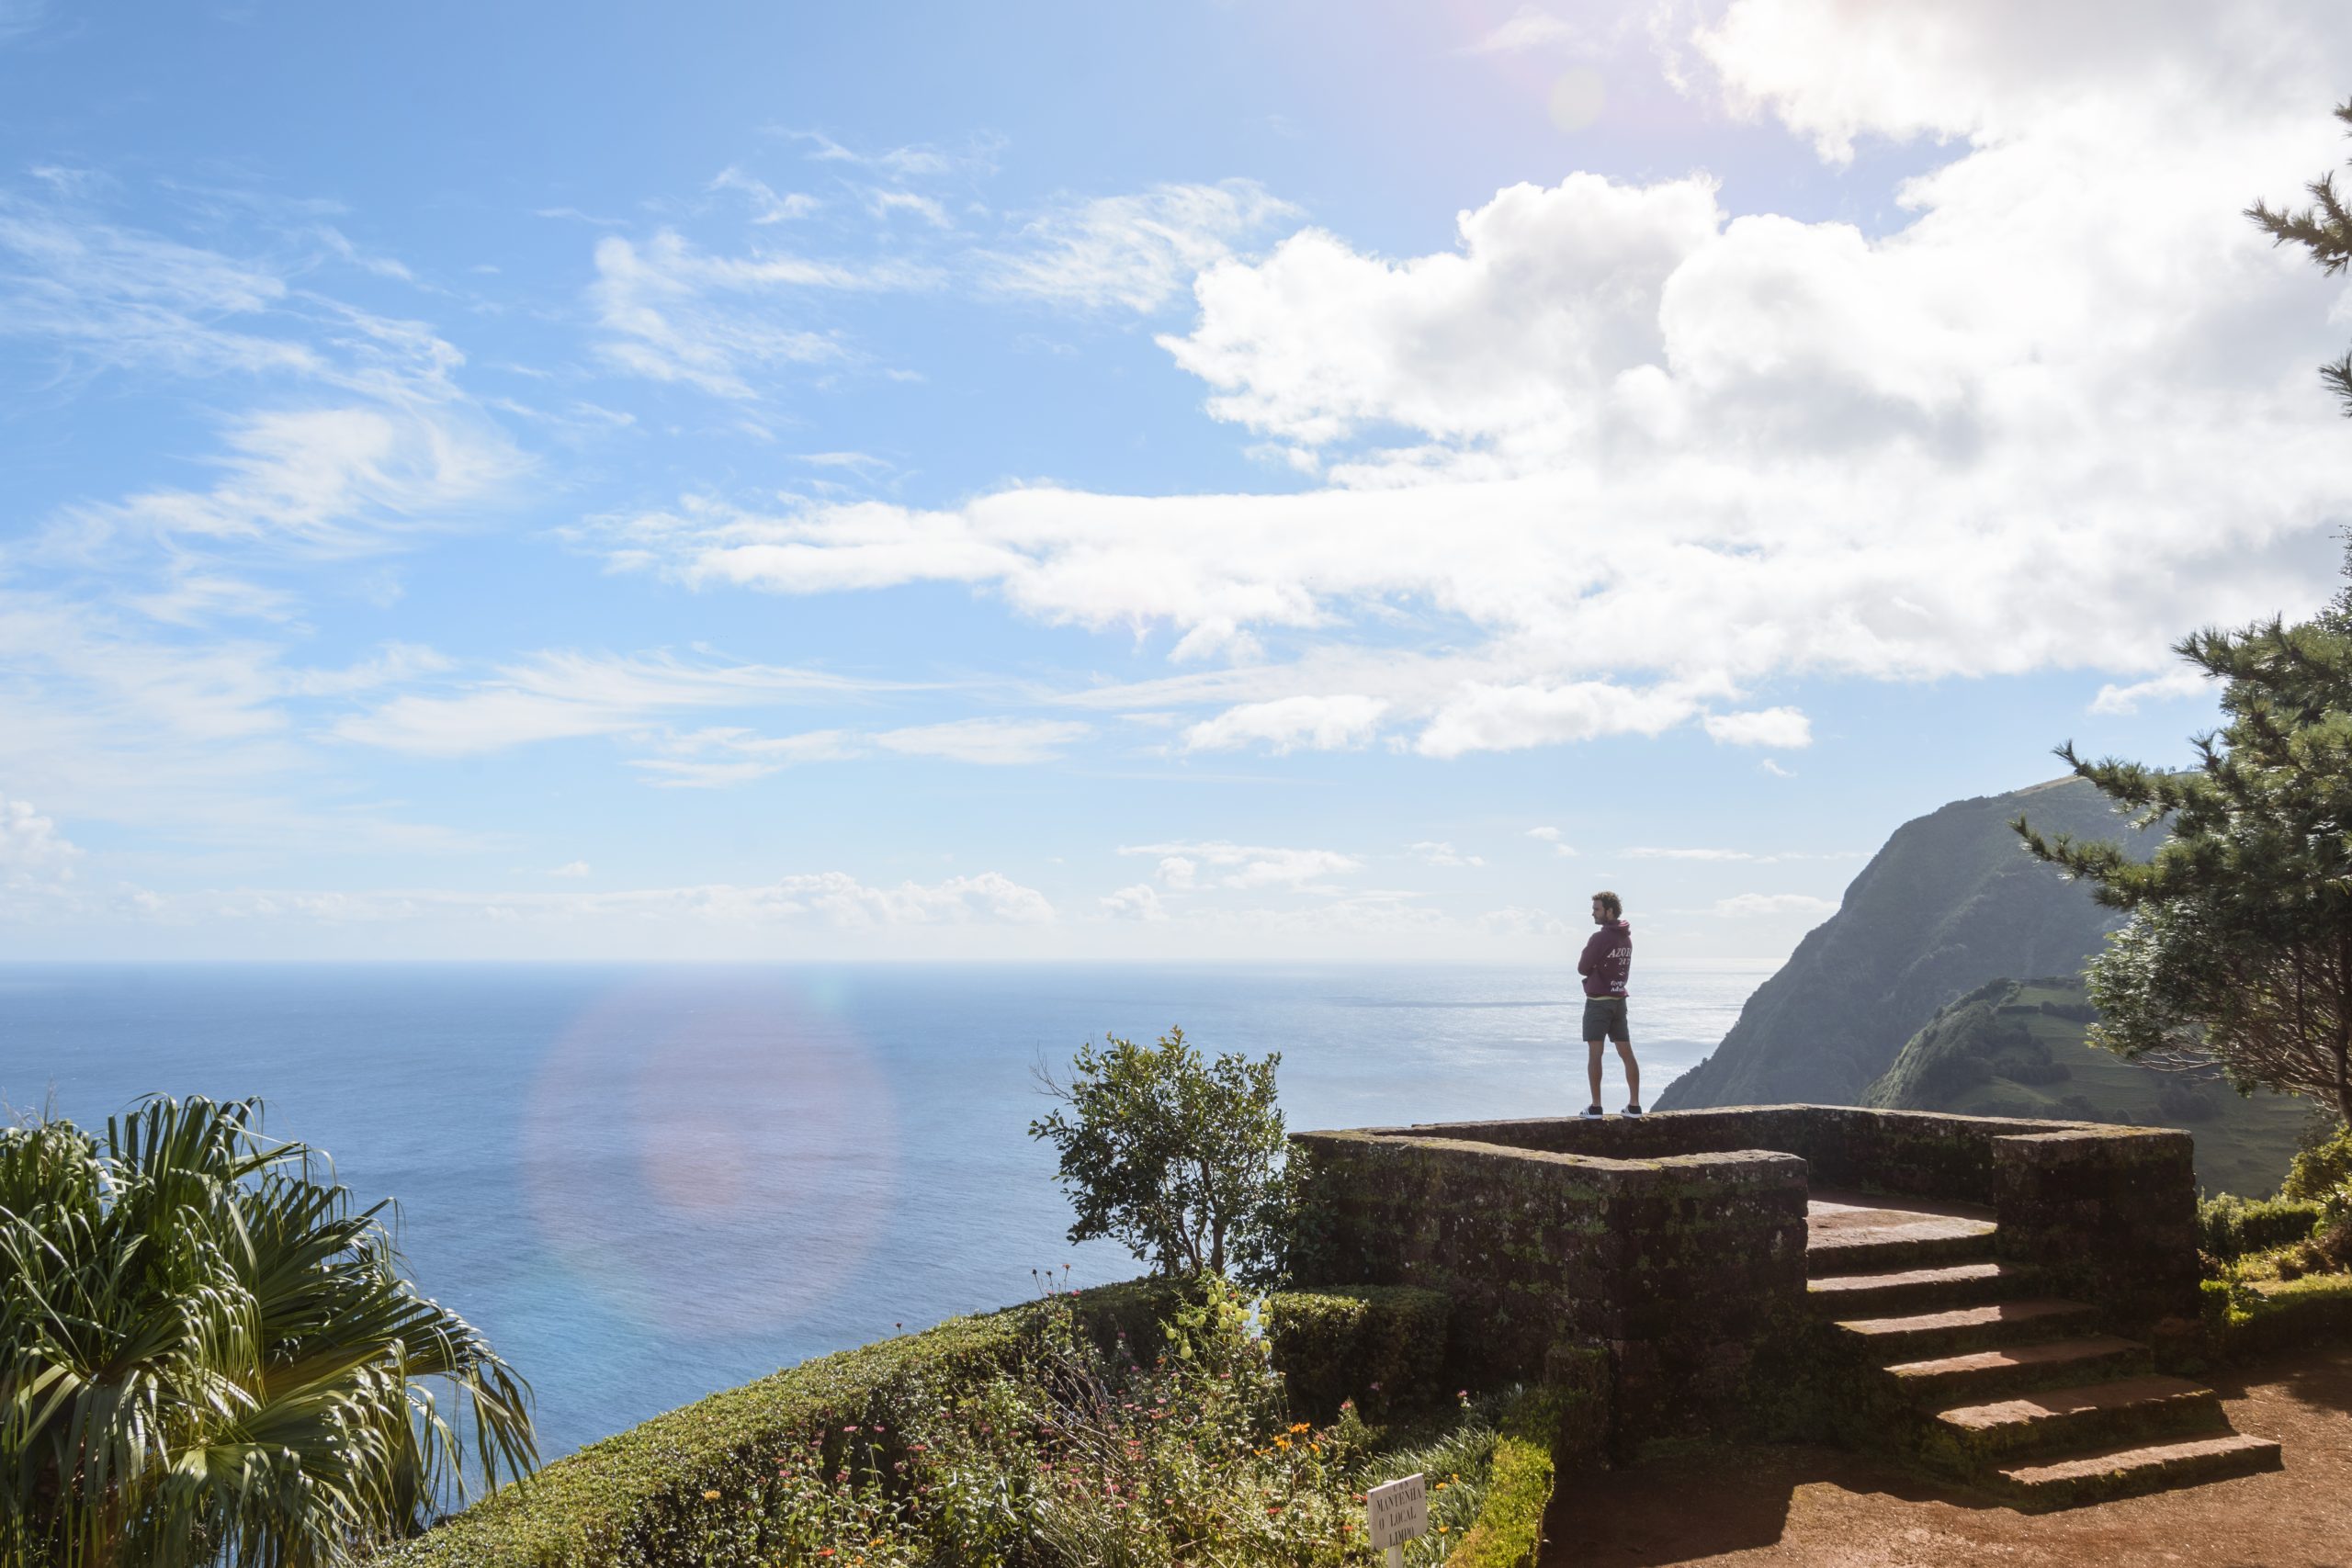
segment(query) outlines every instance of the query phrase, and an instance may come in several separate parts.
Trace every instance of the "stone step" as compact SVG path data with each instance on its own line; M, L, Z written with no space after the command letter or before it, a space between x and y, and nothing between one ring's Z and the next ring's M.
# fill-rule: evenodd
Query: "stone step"
M1808 1299L1817 1315L1838 1319L1893 1314L1907 1310L1941 1310L2014 1294L2029 1281L2031 1271L1994 1258L1913 1269L1900 1269L1816 1278L1807 1283Z
M1922 1436L1922 1458L1962 1475L1980 1472L1996 1461L2017 1461L2028 1456L2223 1431L2227 1422L2217 1394L2211 1388L2177 1377L2146 1374L2095 1384L2019 1393L1995 1402L1957 1406L1936 1412Z
M1925 1217L1909 1224L1808 1236L1807 1269L1810 1276L1849 1275L1868 1270L1913 1269L1991 1257L1996 1228L1993 1222L1941 1217Z
M1926 1314L1837 1321L1838 1334L1858 1342L1863 1352L1882 1364L1897 1361L1908 1362L1968 1351L2076 1335L2092 1327L2098 1310L2085 1303L2055 1299L2036 1299L1985 1303Z
M2112 1448L2033 1464L1998 1470L1998 1491L2016 1506L2036 1511L2074 1506L2282 1468L2280 1447L2276 1441L2233 1433L2154 1444Z
M1986 1403L2015 1392L2089 1384L2152 1371L2151 1351L2144 1343L2109 1336L2090 1336L2040 1344L2018 1345L1888 1365L1881 1372L1900 1395L1915 1404L1940 1409L1958 1404Z

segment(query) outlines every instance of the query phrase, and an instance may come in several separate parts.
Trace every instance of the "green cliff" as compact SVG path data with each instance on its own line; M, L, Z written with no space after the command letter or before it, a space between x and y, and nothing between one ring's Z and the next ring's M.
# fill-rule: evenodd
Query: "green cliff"
M1886 1072L1862 1093L1860 1103L1871 1107L1998 1116L2052 1117L2186 1129L2193 1134L2198 1179L2209 1191L2259 1196L2277 1189L2312 1112L2308 1100L2269 1094L2241 1098L2224 1083L2201 1083L2127 1061L2087 1043L2085 1033L2096 1016L2078 980L2064 977L2026 982L2000 979L1969 993L1939 1011L1903 1048Z
M1959 801L1900 827L1848 888L1838 911L1806 937L1785 965L1756 991L1713 1055L1673 1083L1657 1100L1660 1110L1786 1102L1853 1103L1888 1068L1905 1043L1938 1008L1995 978L2078 972L2118 918L2092 902L2086 891L2030 859L2006 823L2022 811L2043 831L2130 840L2132 829L2086 783L2068 778L1999 795Z

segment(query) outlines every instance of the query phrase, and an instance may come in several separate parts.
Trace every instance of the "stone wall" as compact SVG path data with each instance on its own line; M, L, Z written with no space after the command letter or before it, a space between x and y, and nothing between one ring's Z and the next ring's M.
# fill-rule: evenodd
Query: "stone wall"
M1655 1113L1639 1118L1550 1118L1366 1129L1374 1135L1441 1137L1620 1160L1649 1160L1695 1153L1769 1150L1795 1155L1808 1162L1812 1184L1992 1205L1996 1196L1994 1148L2000 1138L2080 1124L1828 1106L1792 1105ZM2131 1130L2098 1128L2097 1132L2128 1134Z
M1451 1366L1467 1382L1533 1378L1578 1346L1606 1353L1615 1448L1623 1453L1650 1439L1736 1428L1758 1361L1804 1360L1805 1201L1814 1186L1980 1204L1995 1212L2000 1254L2046 1271L2053 1287L2101 1307L2111 1329L2140 1334L2159 1319L2196 1311L2195 1189L2187 1134L2133 1128L1837 1107L1786 1106L1658 1113L1639 1119L1546 1119L1421 1125L1294 1134L1294 1150L1306 1179L1300 1269L1302 1284L1409 1284L1444 1291L1454 1303Z
M2199 1273L2192 1140L2187 1133L2169 1130L2042 1125L2032 1133L2001 1138L1995 1145L1996 1238L2002 1256L2038 1267L2053 1292L2101 1305L2110 1329L2139 1336L2167 1317L2193 1318L2197 1315Z
M1803 1161L1775 1151L1703 1152L1646 1160L1607 1159L1400 1130L1295 1134L1312 1216L1302 1283L1410 1284L1445 1291L1454 1303L1452 1360L1465 1381L1487 1383L1540 1377L1560 1346L1605 1348L1612 1371L1611 1402L1621 1444L1733 1427L1752 1357L1803 1309L1805 1181Z

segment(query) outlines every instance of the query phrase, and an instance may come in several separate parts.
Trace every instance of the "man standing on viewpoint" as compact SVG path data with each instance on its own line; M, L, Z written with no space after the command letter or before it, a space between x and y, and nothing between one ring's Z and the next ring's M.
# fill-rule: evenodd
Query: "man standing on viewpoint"
M1603 891L1592 895L1591 915L1598 929L1586 944L1577 964L1585 993L1583 1035L1589 1046L1589 1074L1591 1100L1584 1116L1594 1118L1602 1116L1601 1089L1604 1040L1614 1041L1629 1083L1625 1115L1641 1115L1638 1066L1631 1045L1627 1017L1628 984L1632 956L1630 926L1623 918L1622 901L1614 892Z

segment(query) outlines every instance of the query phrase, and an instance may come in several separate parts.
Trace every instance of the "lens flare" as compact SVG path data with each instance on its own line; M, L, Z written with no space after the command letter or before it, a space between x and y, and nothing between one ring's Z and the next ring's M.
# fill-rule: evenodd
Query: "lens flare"
M1600 73L1589 66L1576 66L1562 73L1552 85L1547 99L1547 110L1554 126L1564 131L1574 132L1589 127L1599 119L1606 105L1606 89Z
M533 1086L523 1129L526 1183L533 1219L574 1280L607 1306L667 1335L728 1338L786 1326L811 1314L854 1280L895 1209L898 1159L895 1098L866 1047L835 1014L808 1009L786 980L707 975L630 987L585 1011L549 1053Z

